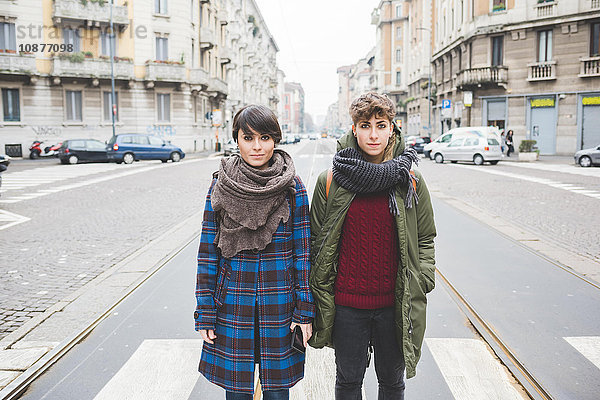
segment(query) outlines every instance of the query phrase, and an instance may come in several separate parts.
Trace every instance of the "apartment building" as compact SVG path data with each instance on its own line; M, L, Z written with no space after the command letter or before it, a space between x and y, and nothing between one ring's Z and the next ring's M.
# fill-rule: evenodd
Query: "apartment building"
M27 156L27 147L35 138L51 142L84 136L106 141L112 134L113 109L115 114L116 132L130 132L158 134L190 151L212 148L219 131L221 141L229 128L231 116L240 106L252 102L259 102L275 108L278 100L275 55L278 50L253 0L116 0L112 9L115 38L111 39L109 25L111 8L108 0L7 0L0 3L0 76L2 118L0 122L0 151ZM115 108L111 96L111 44L114 50Z
M535 139L541 154L555 154L570 155L579 149L600 144L600 132L596 127L600 121L600 1L592 0L472 0L435 0L433 65L436 103L434 109L435 135L457 126L493 125L505 130L513 128L517 144L524 139Z
M304 125L305 121L304 108L305 94L302 86L300 83L292 82L285 82L284 86L285 88L283 96L283 114L280 118L283 133L291 133L296 134L304 132Z

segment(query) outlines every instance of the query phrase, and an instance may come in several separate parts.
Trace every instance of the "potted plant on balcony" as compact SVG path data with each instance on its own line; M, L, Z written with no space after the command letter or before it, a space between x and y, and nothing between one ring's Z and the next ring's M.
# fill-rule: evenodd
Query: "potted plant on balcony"
M535 145L538 142L535 140L522 140L519 145L519 152L518 157L519 161L526 161L528 162L537 161L539 157L539 151Z

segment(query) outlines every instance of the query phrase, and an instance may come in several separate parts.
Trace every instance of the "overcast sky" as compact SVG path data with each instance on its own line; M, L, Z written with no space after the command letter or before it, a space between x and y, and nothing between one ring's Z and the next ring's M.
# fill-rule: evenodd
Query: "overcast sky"
M338 84L336 69L340 66L355 63L366 54L375 44L375 26L370 24L372 10L379 4L379 0L255 0L268 27L280 50L277 56L279 68L286 74L286 81L301 82L305 92L305 111L310 113L315 121L316 116L326 114L328 106L337 100Z

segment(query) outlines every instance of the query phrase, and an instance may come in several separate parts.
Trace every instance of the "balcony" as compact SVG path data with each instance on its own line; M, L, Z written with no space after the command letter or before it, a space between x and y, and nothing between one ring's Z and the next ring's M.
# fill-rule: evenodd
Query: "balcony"
M182 64L173 64L165 63L157 61L149 61L146 65L146 79L152 81L159 81L182 82L186 80L186 67Z
M459 72L456 77L455 86L460 89L478 88L486 86L501 86L507 83L508 67L482 67L480 68L465 69Z
M62 20L73 21L85 21L88 26L99 26L100 24L107 25L110 23L110 2L108 1L101 5L96 2L87 1L85 5L79 0L54 0L53 11L53 19L56 24L61 24ZM120 28L126 27L129 23L128 11L126 6L113 6L113 24Z
M227 25L229 21L228 20L228 15L226 11L227 10L221 9L217 11L217 17L221 25Z
M224 97L226 97L228 93L228 86L226 82L220 79L215 77L212 77L209 79L207 91L212 93L212 94L216 96L220 95Z
M582 78L591 77L596 77L600 76L600 56L580 58L580 73L578 76Z
M555 16L557 2L543 2L533 6L536 10L537 19L538 18L546 18Z
M227 47L220 47L219 50L219 56L221 64L226 64L231 62L233 55L233 53L231 49Z
M111 78L111 68L109 59L104 59L86 58L81 61L74 61L68 57L62 57L58 56L53 59L53 70L52 74L55 76L68 77ZM119 61L113 63L114 75L115 79L133 79L134 73L133 63L130 61Z
M18 75L23 74L31 75L37 73L36 65L36 61L35 55L31 54L24 55L14 54L0 53L0 73L5 73Z
M209 79L208 72L205 70L201 68L190 69L190 83L193 85L200 85L204 87L205 90L208 85Z
M532 63L528 64L528 76L527 80L531 82L532 81L539 81L556 80L556 61L549 61L545 62Z
M204 49L209 49L215 46L216 44L216 40L214 32L209 28L204 26L200 28L200 37L199 39L200 47Z

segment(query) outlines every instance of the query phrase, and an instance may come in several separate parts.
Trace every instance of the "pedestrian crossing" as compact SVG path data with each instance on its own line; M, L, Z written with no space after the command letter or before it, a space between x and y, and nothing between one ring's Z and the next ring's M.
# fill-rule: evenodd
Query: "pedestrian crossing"
M503 165L525 169L565 173L583 176L594 177L600 177L600 168L583 168L573 164L568 165L566 164L557 164L535 163L512 162L503 164Z
M199 398L191 393L200 386L197 381L203 380L205 385L210 385L197 371L202 345L201 339L146 339L119 370L112 377L94 398L94 400L124 399L137 400L191 399ZM424 345L433 357L436 366L455 400L519 400L529 398L515 383L514 379L482 340L474 338L425 338ZM316 350L311 348L308 352L305 378L290 391L291 400L306 400L320 398L330 398L333 393L335 377L335 367L332 349ZM600 337L565 337L565 341L600 369ZM225 398L213 394L209 397L199 397L207 400ZM406 385L410 389L410 379Z
M0 210L0 230L6 229L13 226L30 220L30 218L26 217L13 213L4 210Z

